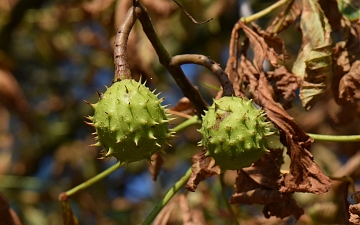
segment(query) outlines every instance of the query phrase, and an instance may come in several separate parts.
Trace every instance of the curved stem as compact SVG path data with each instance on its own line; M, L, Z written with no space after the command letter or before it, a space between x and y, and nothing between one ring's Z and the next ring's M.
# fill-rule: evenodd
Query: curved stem
M150 18L145 7L141 5L138 1L135 1L134 8L135 6L135 12L138 18L142 25L144 32L151 43L157 54L159 58L160 63L167 69L177 84L181 89L183 93L191 102L195 108L199 116L204 113L207 108L207 104L200 93L191 83L187 78L180 66L171 66L170 64L172 56L169 54L161 42L153 26Z
M222 192L222 196L225 202L227 208L234 221L234 225L235 224L239 225L239 221L238 221L234 211L233 210L227 198L226 193L226 189L224 181L224 174L226 173L220 173L220 180Z
M250 23L261 18L262 17L270 13L276 9L282 6L288 2L294 0L281 0L279 1L265 9L262 10L257 13L254 14L248 17L244 17L240 18L240 22L241 21L244 23Z
M316 141L321 141L338 142L360 142L360 135L326 135L318 134L306 133Z
M180 66L184 64L197 64L203 66L213 72L217 77L223 88L223 95L226 96L230 96L234 95L234 91L233 86L229 79L228 75L223 71L219 64L212 60L208 57L202 55L196 54L186 54L182 55L177 55L172 57L170 62L170 66Z
M67 191L64 193L60 194L59 198L60 200L69 198L71 196L91 186L95 183L103 179L109 175L114 172L125 164L124 162L122 163L118 162L109 168L93 177L90 179L71 189Z
M172 131L177 132L179 132L188 127L193 125L200 124L201 124L201 122L198 118L198 116L195 116L191 117L192 118L186 120L178 125L172 129Z
M128 11L124 21L121 25L117 31L117 34L115 39L114 48L114 55L115 73L113 82L116 82L125 79L130 79L132 78L131 73L126 54L128 38L131 30L137 19L136 15L134 12L134 7L131 7Z
M176 182L173 186L166 194L163 198L157 205L153 210L148 216L142 224L145 225L150 225L155 218L162 209L170 200L180 189L188 180L190 177L192 173L192 168L190 167L182 178Z

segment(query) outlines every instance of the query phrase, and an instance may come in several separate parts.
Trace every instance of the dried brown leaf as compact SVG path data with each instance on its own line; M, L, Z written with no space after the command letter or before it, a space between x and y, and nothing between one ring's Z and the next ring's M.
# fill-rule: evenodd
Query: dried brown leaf
M164 160L162 156L161 157L160 152L157 152L151 156L151 162L148 163L148 168L153 180L156 181L159 173L160 173L163 163L164 165Z
M253 48L255 54L254 55L253 63L255 67L258 71L262 70L263 63L265 58L267 58L271 64L275 67L277 67L278 63L279 57L272 47L269 47L264 38L258 35L255 31L251 29L242 22L238 22L238 23L241 29L242 28L249 40Z
M296 123L293 118L288 115L286 111L275 102L270 95L271 91L267 81L265 75L261 74L259 82L258 92L259 94L258 98L260 103L263 107L268 117L276 126L280 131L281 141L283 145L287 147L287 154L291 157L290 174L284 174L282 183L281 192L306 192L320 194L327 192L331 186L331 182L330 178L323 174L323 173L317 164L313 160L313 156L309 151L311 144L313 141Z
M280 202L273 202L265 205L263 209L263 213L267 219L271 216L275 216L278 217L282 219L289 216L293 215L297 221L300 217L300 216L304 214L304 210L297 205L295 200L290 197L284 199Z
M202 151L194 155L192 158L193 165L192 166L192 173L185 187L188 190L194 192L196 189L198 184L205 179L214 175L219 175L221 171L220 172L220 167L216 166L215 165L215 161L213 158L205 156L206 150L207 149L203 149Z
M296 97L295 94L296 89L300 86L298 84L297 77L292 73L288 72L288 71L284 66L280 66L273 71L268 73L270 82L275 82L274 93L275 91L276 101L278 102L285 108L283 109L287 109L291 108L293 99Z
M271 216L276 216L282 218L292 215L297 219L303 214L303 211L291 197L291 193L283 193L278 190L280 185L281 180L280 167L283 162L282 155L282 149L274 149L269 152L271 153L265 155L250 167L244 168L238 172L235 185L236 189L236 193L231 196L230 203L233 204L237 203L242 204L260 204L264 205L264 214L266 217Z
M350 223L355 225L359 225L360 223L360 203L356 204L354 204L349 206L350 219L349 220Z
M278 191L260 188L256 188L245 192L237 193L236 193L231 196L230 203L233 204L237 203L244 204L259 204L263 205L268 204L274 202L281 202L285 200L291 196L291 194L287 193L282 193Z
M283 163L283 156L282 158L283 149L271 149L269 154L264 155L250 167L243 168L242 171L253 181L262 187L268 189L278 189L280 180L281 179L280 168ZM238 179L236 183L237 192L244 190L242 185L238 184ZM238 188L241 187L241 189Z
M360 60L356 60L352 65L350 71L341 78L339 85L339 100L342 102L350 102L354 95L356 90L360 88Z
M333 68L334 74L331 85L334 96L335 101L340 105L345 105L351 102L347 97L352 97L348 96L343 96L344 89L347 89L346 85L344 86L343 76L350 72L351 67L357 67L356 64L354 65L355 62L360 60L360 20L356 23L352 23L344 17L341 21L342 27L343 27L342 36L343 37L342 41L337 43L333 50L334 54L333 61ZM353 82L345 82L351 85L357 80L353 80ZM343 86L340 87L342 81ZM353 89L353 85L350 89ZM352 70L356 73L356 71Z
M241 54L240 59L238 73L241 77L243 82L240 84L238 85L246 84L247 87L250 93L254 94L257 92L258 80L259 74L257 70L253 65L249 59L247 58L245 54Z
M235 24L235 26L232 31L231 35L229 51L229 58L226 65L225 72L228 76L230 81L233 85L234 91L236 96L239 96L244 97L244 95L242 83L243 83L242 79L243 75L239 74L238 67L239 69L238 60L237 60L239 56L238 51L238 45L239 39L238 28L238 24ZM218 99L223 96L222 95L222 91L219 91L218 96L217 94L216 99Z
M262 30L259 26L254 23L251 23L251 26L254 31L261 37L262 37L266 44L268 53L267 54L267 58L273 61L270 61L273 66L277 67L278 65L278 60L284 61L284 54L286 54L284 42L281 38L277 37L275 33L270 33L267 31Z

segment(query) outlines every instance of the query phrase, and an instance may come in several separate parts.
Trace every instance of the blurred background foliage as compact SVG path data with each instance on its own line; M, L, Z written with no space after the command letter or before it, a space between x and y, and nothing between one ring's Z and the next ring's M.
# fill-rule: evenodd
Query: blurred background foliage
M114 160L98 160L100 148L87 147L94 142L91 134L93 130L83 122L84 116L92 114L92 108L82 101L97 102L96 90L104 93L105 85L110 86L114 73L113 58L113 42L116 31L131 4L131 0L31 0L1 0L0 6L0 189L25 225L62 225L61 205L58 199L58 194L81 183L114 164ZM196 145L200 138L195 126L178 135L167 150L164 166L157 181L153 182L145 162L134 163L120 169L101 182L75 196L70 201L73 209L81 224L137 224L142 221L173 183L179 179L191 164L191 156L200 150ZM196 26L171 0L142 0L142 4L147 7L158 35L171 54L195 53L209 56L224 68L228 55L229 38L234 24L240 17L249 15L267 7L276 1L206 0L179 0L183 7L198 21L214 18L211 22ZM134 78L139 79L140 75L147 80L150 87L162 92L166 104L176 105L182 97L182 93L171 78L159 63L155 53L142 31L141 25L137 22L129 38L128 57ZM324 96L321 102L309 112L305 112L297 101L289 112L306 132L336 134L360 134L359 120L344 122L334 115L342 110L329 98L330 94ZM209 224L229 224L225 206L221 197L220 185L214 178L200 184L197 192L187 195L193 210L200 209ZM315 143L312 149L316 160L328 175L333 175L359 149L357 144ZM209 85L219 86L215 77L207 71L196 65L187 65L182 68L193 84L197 85L209 103L216 93ZM301 43L301 37L296 23L280 36L285 40L289 62L294 60ZM298 203L312 210L324 203L331 209L334 198L334 192L323 196L300 195ZM244 217L250 220L255 217L261 225L262 218L261 208L254 206L239 207ZM280 11L276 11L256 22L264 29ZM236 174L229 172L225 177L231 195ZM180 123L183 119L176 119L172 125ZM359 177L359 172L350 171L354 176ZM303 223L312 219L306 218Z

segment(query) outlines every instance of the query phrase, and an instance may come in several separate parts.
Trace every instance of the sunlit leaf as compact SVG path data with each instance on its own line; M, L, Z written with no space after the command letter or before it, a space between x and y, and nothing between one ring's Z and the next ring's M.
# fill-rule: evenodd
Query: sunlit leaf
M205 147L203 150L193 156L192 159L193 164L192 167L192 172L191 176L186 185L185 188L189 191L195 192L196 189L199 183L207 178L215 175L219 175L221 171L219 166L215 166L215 162L213 158L205 156L206 151Z
M294 64L292 70L294 74L303 80L303 82L300 93L300 97L303 105L306 109L310 109L325 90L327 81L331 73L331 37L330 39L331 28L326 17L325 16L316 0L303 0L303 10L300 25L303 37L302 40L302 47Z

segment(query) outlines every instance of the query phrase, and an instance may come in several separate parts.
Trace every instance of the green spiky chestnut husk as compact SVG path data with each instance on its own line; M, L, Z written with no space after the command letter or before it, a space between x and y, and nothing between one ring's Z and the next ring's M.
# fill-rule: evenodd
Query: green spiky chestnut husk
M90 104L94 109L94 115L87 117L91 122L87 124L94 126L97 143L92 146L103 146L105 149L103 158L113 156L118 160L126 164L145 159L150 160L151 155L158 151L163 151L162 145L174 134L168 128L169 119L165 107L160 104L164 99L160 99L143 84L131 79L126 79L115 83L102 94L98 102L94 104Z
M246 100L236 97L224 97L214 101L213 105L209 107L202 119L202 128L199 130L202 135L202 139L199 144L206 147L207 151L206 155L214 158L215 162L223 170L238 170L244 167L248 167L254 162L258 160L262 155L268 152L267 147L267 142L266 137L272 134L270 131L271 123L266 121L265 111L255 108L251 100Z

